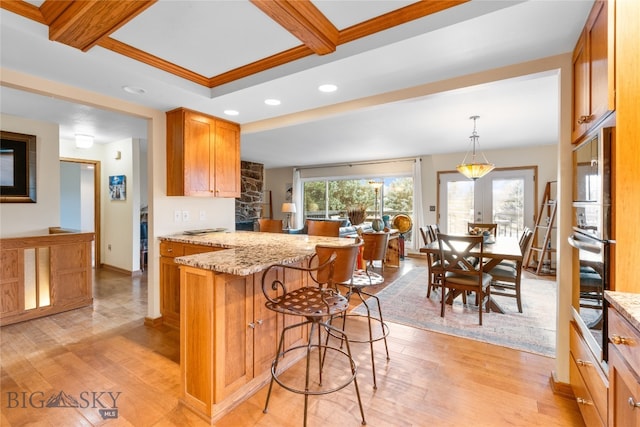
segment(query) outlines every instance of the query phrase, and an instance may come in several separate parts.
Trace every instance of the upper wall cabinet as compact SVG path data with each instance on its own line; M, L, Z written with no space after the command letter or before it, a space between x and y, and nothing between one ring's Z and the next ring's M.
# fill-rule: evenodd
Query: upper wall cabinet
M166 112L167 116L167 196L240 197L240 128L237 124L183 108Z
M615 77L614 36L615 0L597 0L594 4L582 33L573 52L573 107L572 140L575 143L591 129L600 122L602 118L615 109Z

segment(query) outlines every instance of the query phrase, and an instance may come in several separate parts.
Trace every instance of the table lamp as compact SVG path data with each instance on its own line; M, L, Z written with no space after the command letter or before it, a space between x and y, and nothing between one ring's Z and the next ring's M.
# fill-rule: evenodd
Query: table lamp
M291 225L291 215L296 212L296 207L294 203L290 203L286 202L282 204L282 212L287 214L285 229L290 229Z

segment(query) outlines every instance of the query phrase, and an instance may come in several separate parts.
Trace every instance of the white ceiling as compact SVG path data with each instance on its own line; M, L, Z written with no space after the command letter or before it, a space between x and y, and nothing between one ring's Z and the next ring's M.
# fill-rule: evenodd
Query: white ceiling
M475 0L338 47L335 53L321 56L314 55L211 89L96 46L85 52L48 39L48 27L5 10L0 10L0 66L166 111L181 106L229 119L242 125L241 159L264 163L266 168L404 157L466 151L473 124L468 117L479 114L478 131L482 150L557 143L558 128L558 77L550 72L425 95L424 86L509 65L571 52L594 0ZM207 77L214 76L302 44L248 1L159 1L112 34L113 38ZM74 133L93 133L98 143L146 136L146 124L140 119L4 87L0 88L0 112L59 123L61 139L72 139ZM313 2L338 30L413 2L404 1L323 1ZM332 82L340 88L331 94L317 92L317 85ZM121 90L125 86L143 87L147 93L137 96ZM279 98L283 104L272 108L262 102L267 98ZM239 110L238 117L224 116L225 109ZM43 2L31 1L37 7Z

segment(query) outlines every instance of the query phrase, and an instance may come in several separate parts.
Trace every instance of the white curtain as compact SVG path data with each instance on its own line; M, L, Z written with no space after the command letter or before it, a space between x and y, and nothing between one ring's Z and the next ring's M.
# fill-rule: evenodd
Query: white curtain
M423 244L419 231L420 227L424 226L423 202L422 197L422 182L421 173L422 161L419 157L415 159L413 167L413 183L414 187L413 214L412 240L411 248L417 251Z
M303 211L302 188L302 183L301 178L300 169L294 167L293 176L292 201L296 207L296 212L293 219L291 226L294 229L303 227L302 220Z

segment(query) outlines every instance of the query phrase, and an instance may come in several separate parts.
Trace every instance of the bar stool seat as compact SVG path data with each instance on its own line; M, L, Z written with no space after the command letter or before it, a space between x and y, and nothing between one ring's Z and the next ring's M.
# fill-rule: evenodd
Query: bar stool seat
M265 305L267 309L286 315L301 316L306 320L283 328L279 340L277 353L272 363L271 372L271 379L263 412L267 413L274 381L288 391L304 395L304 425L307 426L308 396L313 395L322 395L338 391L353 383L356 393L363 425L366 423L357 380L357 365L351 353L349 339L346 333L330 324L328 320L346 312L349 307L349 300L337 291L336 284L352 276L361 242L352 245L344 246L335 246L317 245L315 254L310 260L308 268L284 264L273 265L265 270L262 277L262 288L267 301ZM289 353L301 349L306 350L306 364L304 388L283 380L277 364ZM329 351L335 353L336 357L346 361L349 367L349 375L341 375L328 385L323 386L323 368ZM288 290L286 281L287 273L280 271L275 275L276 279L268 283L267 277L273 277L271 269L287 270L292 269L308 273L309 282L308 286L297 289ZM285 336L290 329L310 326L307 344L284 348ZM322 331L340 338L345 345L345 350L328 344L328 337L323 345L322 340ZM317 349L318 368L312 382L311 357ZM278 291L279 296L275 298L271 297L271 291ZM317 342L313 341L317 333Z

